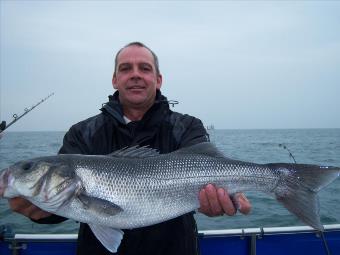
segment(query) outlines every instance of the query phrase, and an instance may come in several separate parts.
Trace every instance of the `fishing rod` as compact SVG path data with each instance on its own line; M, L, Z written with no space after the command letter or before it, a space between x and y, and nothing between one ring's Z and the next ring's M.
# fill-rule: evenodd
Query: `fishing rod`
M293 160L295 164L297 163L294 156L293 155L286 145L282 144L279 144L279 147L281 147L286 150L288 151L289 155Z
M13 114L13 119L7 126L5 121L2 121L0 125L0 134L5 130L16 122L25 115L27 114L39 105L45 101L49 98L55 94L53 92L46 97L41 100L37 103L29 108L25 108L23 113L22 114L18 116L17 114Z

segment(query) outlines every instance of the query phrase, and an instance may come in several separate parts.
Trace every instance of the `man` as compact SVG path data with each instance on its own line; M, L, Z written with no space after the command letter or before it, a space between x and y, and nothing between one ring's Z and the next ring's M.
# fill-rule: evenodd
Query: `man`
M157 57L149 48L138 42L133 42L122 48L117 54L115 60L115 68L112 81L113 86L117 91L110 98L109 102L102 107L102 113L76 124L66 133L60 153L101 154L106 154L127 146L140 145L148 145L162 153L166 153L201 142L207 141L207 134L200 120L191 116L174 112L169 109L168 101L160 92L162 81ZM169 221L143 228L128 230L124 230L124 236L117 253L126 255L133 254L197 254L197 231L192 212ZM209 216L215 216L225 214L234 215L237 210L226 191L209 184L198 193L201 207L199 211ZM55 216L43 211L21 198L15 198L10 201L12 209L23 214L40 223L55 223L65 220L61 217ZM87 224L80 224L78 243L78 254L110 254L107 250L103 247L95 237ZM240 194L235 198L238 209L243 213L248 213L251 207L244 195Z

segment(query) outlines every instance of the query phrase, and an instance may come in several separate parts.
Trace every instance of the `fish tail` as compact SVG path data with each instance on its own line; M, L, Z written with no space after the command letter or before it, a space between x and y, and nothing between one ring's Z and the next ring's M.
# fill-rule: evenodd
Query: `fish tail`
M317 193L326 186L335 180L340 174L340 168L334 167L324 167L315 165L299 164L270 164L269 166L280 174L280 179L278 185L274 191L277 199L279 201L291 212L304 222L315 229L322 231L323 227L320 220L319 209L319 203Z

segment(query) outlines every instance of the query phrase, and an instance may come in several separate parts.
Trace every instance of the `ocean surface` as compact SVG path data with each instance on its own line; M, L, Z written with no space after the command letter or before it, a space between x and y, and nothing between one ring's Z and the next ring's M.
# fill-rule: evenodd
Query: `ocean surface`
M210 130L210 140L227 156L231 158L259 163L280 162L294 162L288 151L290 151L298 163L304 163L340 166L340 129L287 129L283 130ZM250 192L245 193L253 206L251 214L246 216L239 214L233 217L225 216L210 218L199 213L195 215L199 230L262 227L295 226L305 225L291 214L273 198L265 194ZM20 160L41 156L55 155L62 143L64 132L6 132L0 142L0 170ZM9 209L7 200L0 198L0 225L9 225L17 233L77 233L78 223L71 220L55 225L43 225L34 223L23 216L13 212ZM340 178L339 178L319 193L321 220L323 224L340 224ZM285 145L287 149L282 148L279 144Z

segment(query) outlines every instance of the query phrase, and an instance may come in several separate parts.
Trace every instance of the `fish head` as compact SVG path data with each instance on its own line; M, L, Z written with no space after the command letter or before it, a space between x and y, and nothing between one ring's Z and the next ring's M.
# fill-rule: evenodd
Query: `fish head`
M69 165L66 160L61 160L59 156L54 156L50 157L44 157L21 161L14 164L5 169L0 172L0 197L10 198L19 196L24 197L32 201L33 200L38 202L45 203L58 197L74 183L74 178L75 174Z

